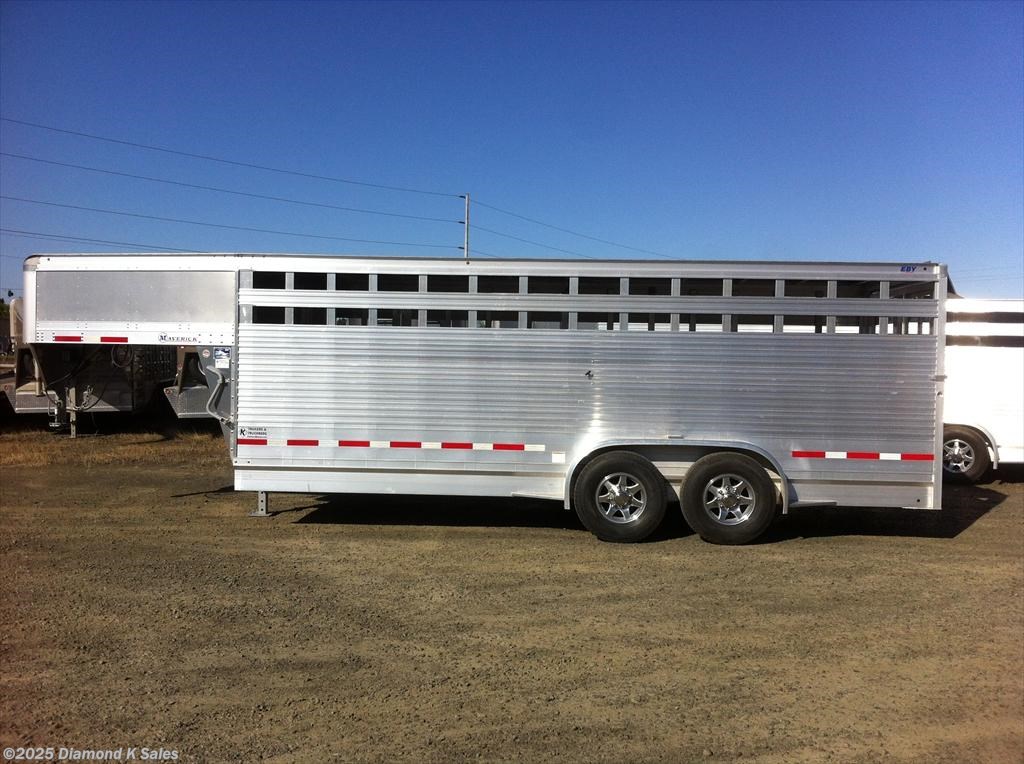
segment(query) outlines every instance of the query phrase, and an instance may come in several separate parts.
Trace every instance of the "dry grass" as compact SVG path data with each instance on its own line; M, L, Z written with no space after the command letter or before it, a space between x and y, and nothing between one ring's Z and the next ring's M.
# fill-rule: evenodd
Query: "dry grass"
M0 435L0 467L71 466L97 466L115 464L176 464L200 461L210 463L228 459L227 447L221 435L202 432L181 432L177 433L135 432L74 438L37 431L23 431Z

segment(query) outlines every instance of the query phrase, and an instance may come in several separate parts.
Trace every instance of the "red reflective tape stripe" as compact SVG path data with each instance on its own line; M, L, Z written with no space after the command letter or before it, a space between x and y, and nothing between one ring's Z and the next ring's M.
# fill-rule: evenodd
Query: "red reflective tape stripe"
M286 441L286 445L291 446L318 446L320 441L316 440L296 439L289 439Z
M840 452L845 454L845 459L875 460L880 460L882 455L878 452L854 452ZM934 454L923 453L901 453L900 459L906 461L934 461ZM799 451L795 450L790 453L793 458L826 458L826 451Z
M415 441L390 441L389 445L392 448L421 448L421 442Z
M338 440L338 447L369 447L371 442L367 440Z
M236 442L239 445L251 445L255 446L260 445L267 445L267 439L257 438L238 438Z
M63 335L54 335L54 341L59 342L82 342L82 336Z
M441 442L441 449L455 449L472 450L473 446L473 442Z
M120 336L101 336L100 339L101 343L128 343L128 337Z
M493 450L517 451L521 451L525 450L525 444L503 443L493 443Z

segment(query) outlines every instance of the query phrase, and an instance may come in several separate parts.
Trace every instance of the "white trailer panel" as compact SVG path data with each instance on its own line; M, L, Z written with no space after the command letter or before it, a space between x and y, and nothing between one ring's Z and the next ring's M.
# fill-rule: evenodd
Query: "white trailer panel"
M989 461L994 465L1024 462L1024 300L987 300L955 298L948 301L946 361L945 423L950 431L944 446L944 465L951 474L964 476L971 480L981 478ZM965 430L973 431L977 437L973 440Z

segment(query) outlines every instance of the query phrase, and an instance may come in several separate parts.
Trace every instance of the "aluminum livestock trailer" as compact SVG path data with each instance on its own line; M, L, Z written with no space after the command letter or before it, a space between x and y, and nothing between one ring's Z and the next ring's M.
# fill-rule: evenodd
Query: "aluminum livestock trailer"
M266 513L267 491L544 497L561 500L601 539L628 542L644 538L661 523L669 492L679 494L686 521L704 538L721 543L745 543L763 532L779 510L840 505L940 509L944 325L947 283L945 267L930 263L882 263L464 260L246 255L40 255L25 262L25 342L36 346L193 346L207 386L198 386L206 410L221 421L234 466L236 490L258 491L259 513Z

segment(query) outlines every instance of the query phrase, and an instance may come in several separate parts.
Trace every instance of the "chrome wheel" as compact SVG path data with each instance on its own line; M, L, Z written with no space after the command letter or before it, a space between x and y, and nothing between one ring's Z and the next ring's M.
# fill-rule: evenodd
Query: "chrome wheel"
M965 441L958 438L953 438L945 442L943 446L943 466L946 471L953 474L962 474L967 472L974 466L976 459L975 451L971 445Z
M640 481L632 475L622 472L618 472L606 476L599 482L595 495L596 504L603 517L612 523L623 524L634 522L640 518L647 505L647 495Z
M727 474L717 476L708 481L703 490L703 505L706 513L717 523L730 526L739 524L748 520L755 510L757 499L755 491L745 479L735 474Z

